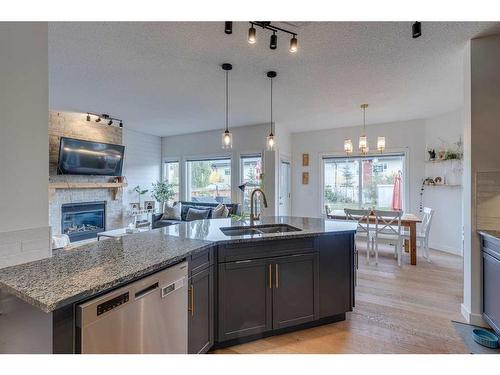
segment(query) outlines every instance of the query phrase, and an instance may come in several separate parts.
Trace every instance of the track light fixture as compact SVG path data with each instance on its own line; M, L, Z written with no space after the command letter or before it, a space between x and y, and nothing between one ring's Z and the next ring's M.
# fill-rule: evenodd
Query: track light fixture
M286 33L292 36L290 41L289 52L292 53L296 53L298 50L298 44L297 33L284 29L274 25L269 21L249 21L250 27L248 30L248 36L247 40L249 44L254 44L257 42L256 25L264 30L268 30L272 32L270 39L269 47L273 50L277 48L278 33L281 32ZM225 25L225 34L232 34L232 23L230 28L231 32L228 32L228 23L226 20Z
M102 119L107 120L107 125L110 126L114 125L123 128L123 121L120 119L111 116L107 114L98 114L90 112L87 112L86 119L86 121L91 121L91 117L93 116L95 117L95 121L96 123L100 123Z
M248 35L248 43L253 44L257 43L256 42L256 30L253 24L254 23L250 23L251 27L249 28Z
M277 48L277 36L275 32L274 31L270 38L270 44L269 48L273 50Z
M225 21L225 33L229 35L230 34L232 34L232 29L233 23L230 21Z
M412 38L417 38L421 36L422 34L421 26L421 22L420 22L416 21L418 22L413 23L412 28Z
M292 54L293 53L297 52L298 48L298 41L295 34L293 36L290 41L290 45L289 50Z

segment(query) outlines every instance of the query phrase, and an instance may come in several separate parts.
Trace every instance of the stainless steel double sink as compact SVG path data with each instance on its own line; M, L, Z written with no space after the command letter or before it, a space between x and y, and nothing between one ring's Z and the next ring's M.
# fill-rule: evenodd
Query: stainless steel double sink
M226 235L231 236L255 235L270 234L276 234L281 233L301 231L301 229L292 226L287 224L271 224L267 225L247 226L225 227L219 229Z

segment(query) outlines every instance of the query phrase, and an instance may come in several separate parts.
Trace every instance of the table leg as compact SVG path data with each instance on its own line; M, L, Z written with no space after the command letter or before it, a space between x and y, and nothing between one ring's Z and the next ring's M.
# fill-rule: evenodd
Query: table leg
M417 264L416 243L416 224L417 223L414 222L410 223L410 251L411 265L415 265Z

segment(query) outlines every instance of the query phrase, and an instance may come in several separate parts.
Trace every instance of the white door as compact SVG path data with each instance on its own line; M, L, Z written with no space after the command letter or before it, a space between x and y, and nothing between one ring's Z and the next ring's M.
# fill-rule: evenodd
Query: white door
M291 182L290 163L289 161L281 160L280 171L280 176L279 199L279 216L286 216L290 215L290 207L291 195L290 190Z

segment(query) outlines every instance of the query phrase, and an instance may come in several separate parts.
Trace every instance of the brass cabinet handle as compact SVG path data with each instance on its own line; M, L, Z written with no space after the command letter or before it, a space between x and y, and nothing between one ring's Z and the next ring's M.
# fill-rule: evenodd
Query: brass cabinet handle
M192 308L188 309L191 313L191 316L194 316L194 285L190 285L191 307Z
M275 274L276 283L276 288L279 288L279 273L278 264L275 265L275 269L276 275Z
M270 290L272 287L272 266L270 263L268 266L269 285Z

